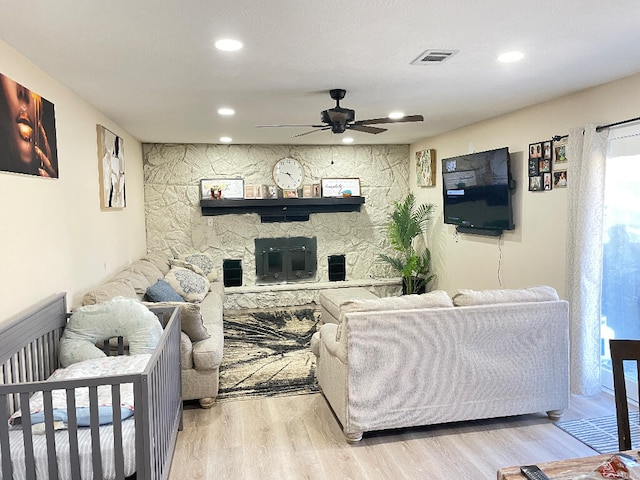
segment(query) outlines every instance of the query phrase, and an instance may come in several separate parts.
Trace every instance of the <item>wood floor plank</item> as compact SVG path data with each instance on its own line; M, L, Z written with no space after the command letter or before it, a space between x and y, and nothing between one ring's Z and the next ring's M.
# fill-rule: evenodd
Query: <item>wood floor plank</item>
M312 480L449 479L494 479L498 469L507 466L551 461L592 455L596 452L556 427L542 414L367 433L362 441L353 445L346 442L338 423L321 393L217 403L210 409L184 408L184 430L179 434L170 476L172 480L199 479L308 479ZM615 413L613 397L605 393L590 397L572 397L571 408L563 415L563 420L598 417Z

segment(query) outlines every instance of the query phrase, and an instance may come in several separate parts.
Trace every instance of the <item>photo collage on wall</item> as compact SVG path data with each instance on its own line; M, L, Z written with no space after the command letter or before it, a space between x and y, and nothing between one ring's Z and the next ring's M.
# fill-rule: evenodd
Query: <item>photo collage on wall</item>
M563 137L554 137L554 139L529 144L528 155L528 163L529 191L549 191L555 188L567 188L567 158L566 154L567 140L567 136Z
M547 191L553 189L552 180L552 148L553 144L552 139L540 142L529 144L528 170L529 180L529 191Z

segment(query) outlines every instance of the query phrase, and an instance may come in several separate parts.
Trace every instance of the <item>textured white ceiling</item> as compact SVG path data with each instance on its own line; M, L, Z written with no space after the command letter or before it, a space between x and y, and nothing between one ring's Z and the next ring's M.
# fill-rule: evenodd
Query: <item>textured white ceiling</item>
M356 119L383 117L394 109L426 117L423 123L390 125L387 132L376 135L349 131L357 143L407 143L579 90L640 72L640 1L540 0L535 2L519 0L322 0L216 0L111 0L107 1L37 0L26 2L0 1L0 38L143 142L216 143L221 135L230 135L237 144L338 144L342 136L323 132L292 138L306 128L254 128L256 124L317 124L321 110L335 106L327 90L341 87L348 91L341 105L356 110ZM460 50L458 54L441 65L415 66L409 64L427 48ZM213 41L227 35L243 40L245 49L227 54L213 49ZM517 48L525 53L523 62L503 65L495 61L497 54ZM215 112L219 106L233 106L236 116L224 119Z

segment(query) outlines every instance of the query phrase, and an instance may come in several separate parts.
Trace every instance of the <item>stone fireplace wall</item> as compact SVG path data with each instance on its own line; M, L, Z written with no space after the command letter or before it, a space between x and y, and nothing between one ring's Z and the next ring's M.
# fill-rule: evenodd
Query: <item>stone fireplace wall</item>
M172 253L199 251L213 255L221 273L223 259L241 259L243 269L243 286L255 286L254 239L268 237L316 236L318 245L317 282L328 282L328 256L346 254L347 281L398 276L376 257L388 245L386 226L393 201L403 198L409 191L409 145L326 146L252 145L164 144L143 144L147 249L157 249ZM308 222L262 223L258 214L202 216L200 208L199 183L202 178L243 178L246 184L273 184L272 169L277 160L287 156L298 158L305 167L305 183L319 183L321 178L359 177L361 181L361 191L366 200L360 212L312 214Z

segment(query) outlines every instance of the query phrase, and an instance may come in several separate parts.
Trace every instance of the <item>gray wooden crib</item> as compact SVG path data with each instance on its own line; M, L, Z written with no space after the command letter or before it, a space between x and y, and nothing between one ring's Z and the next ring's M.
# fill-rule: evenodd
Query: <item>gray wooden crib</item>
M58 367L58 345L67 320L66 295L62 293L52 296L0 326L0 404L5 410L5 421L0 421L1 478L98 479L122 479L130 477L140 480L168 478L178 431L182 429L182 416L180 350L180 309L152 309L165 327L157 347L141 373L59 381L45 381ZM19 409L29 412L29 399L37 391L42 392L44 408L44 433L39 435L32 432L31 415L23 415L21 427L10 425L6 419ZM51 408L51 391L66 389L68 422L64 429L56 429ZM97 388L104 385L111 385L113 419L109 425L99 425ZM78 427L74 391L88 386L90 426ZM120 416L120 391L123 384L132 384L135 409L132 417L122 420Z

